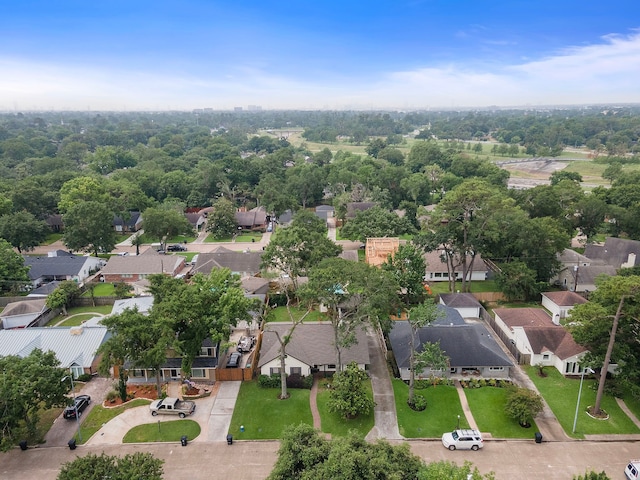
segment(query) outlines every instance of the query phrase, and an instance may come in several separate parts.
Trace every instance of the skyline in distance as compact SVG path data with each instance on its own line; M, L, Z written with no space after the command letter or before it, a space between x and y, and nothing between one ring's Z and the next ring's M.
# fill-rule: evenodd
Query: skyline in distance
M66 0L52 2L26 0L6 5L0 20L0 110L189 110L203 108L228 111L238 106L259 105L264 109L316 109L339 110L454 108L640 103L640 18L636 1L616 0L607 3L541 0L536 2L417 0L349 2L226 1L189 0L184 2L113 1L96 4Z

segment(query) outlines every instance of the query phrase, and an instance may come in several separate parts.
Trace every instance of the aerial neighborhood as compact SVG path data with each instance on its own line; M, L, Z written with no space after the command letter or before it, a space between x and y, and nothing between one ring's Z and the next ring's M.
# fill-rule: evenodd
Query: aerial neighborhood
M367 442L424 440L451 461L476 460L500 440L532 443L640 440L640 344L637 337L640 300L640 234L636 214L640 192L640 170L613 154L596 159L585 143L572 163L560 158L563 145L542 143L524 114L486 114L493 121L463 115L370 113L343 117L344 135L329 135L322 112L261 113L248 117L199 112L196 125L191 114L177 112L152 115L83 113L0 115L0 156L5 174L0 195L0 359L4 380L2 405L19 405L2 419L2 450L61 447L72 450L128 443L132 428L154 426L135 441L239 445L246 440L278 440L320 434L317 441L356 437ZM537 120L538 130L569 115L574 123L600 120L599 112L550 114ZM51 150L24 136L57 139ZM173 433L160 432L167 422L180 422ZM519 178L535 179L525 188L513 181ZM475 450L461 457L446 450ZM500 154L507 143L518 147ZM396 134L379 126L394 125ZM640 125L639 111L630 116Z

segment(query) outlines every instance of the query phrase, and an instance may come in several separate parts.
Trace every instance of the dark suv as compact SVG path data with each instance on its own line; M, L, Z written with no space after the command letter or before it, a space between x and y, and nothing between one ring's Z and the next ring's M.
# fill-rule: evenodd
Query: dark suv
M82 414L82 413L88 406L91 402L91 399L89 395L80 395L74 398L75 403L74 405L66 407L63 413L63 418L68 419L76 419L76 408L79 418Z
M239 368L242 357L242 353L234 352L230 354L230 355L227 362L227 368Z
M173 252L177 252L186 251L187 249L187 247L183 245L179 244L172 244L174 245L170 245L167 247L167 251Z

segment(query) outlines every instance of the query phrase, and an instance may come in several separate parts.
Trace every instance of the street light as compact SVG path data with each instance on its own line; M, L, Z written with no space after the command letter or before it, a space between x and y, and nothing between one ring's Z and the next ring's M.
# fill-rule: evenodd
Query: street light
M576 429L577 420L582 389L585 371L586 372L590 374L596 373L591 368L587 367L582 371L581 377L578 396L574 420L572 433L575 433Z
M74 405L75 415L77 425L78 439L81 443L82 441L81 432L80 428L80 424L77 405L76 398L76 396L74 388L73 375L69 375L62 378L61 382L67 381L67 377L70 381L73 394Z

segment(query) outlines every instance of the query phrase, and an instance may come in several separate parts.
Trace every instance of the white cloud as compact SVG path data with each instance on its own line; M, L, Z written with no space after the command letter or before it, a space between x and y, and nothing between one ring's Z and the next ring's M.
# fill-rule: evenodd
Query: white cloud
M640 102L640 90L637 86L640 69L640 31L625 36L608 35L595 44L567 48L554 55L514 65L496 66L488 60L484 69L479 68L480 62L475 60L473 68L453 63L403 71L389 72L363 79L346 78L333 71L331 79L306 77L304 63L299 62L301 75L295 78L269 72L263 65L228 66L226 70L218 64L214 73L174 73L121 70L92 66L54 65L0 57L0 109L34 109L38 108L75 109L158 109L173 108L188 109L200 107L229 108L239 105L257 104L267 108L406 108L502 105Z

